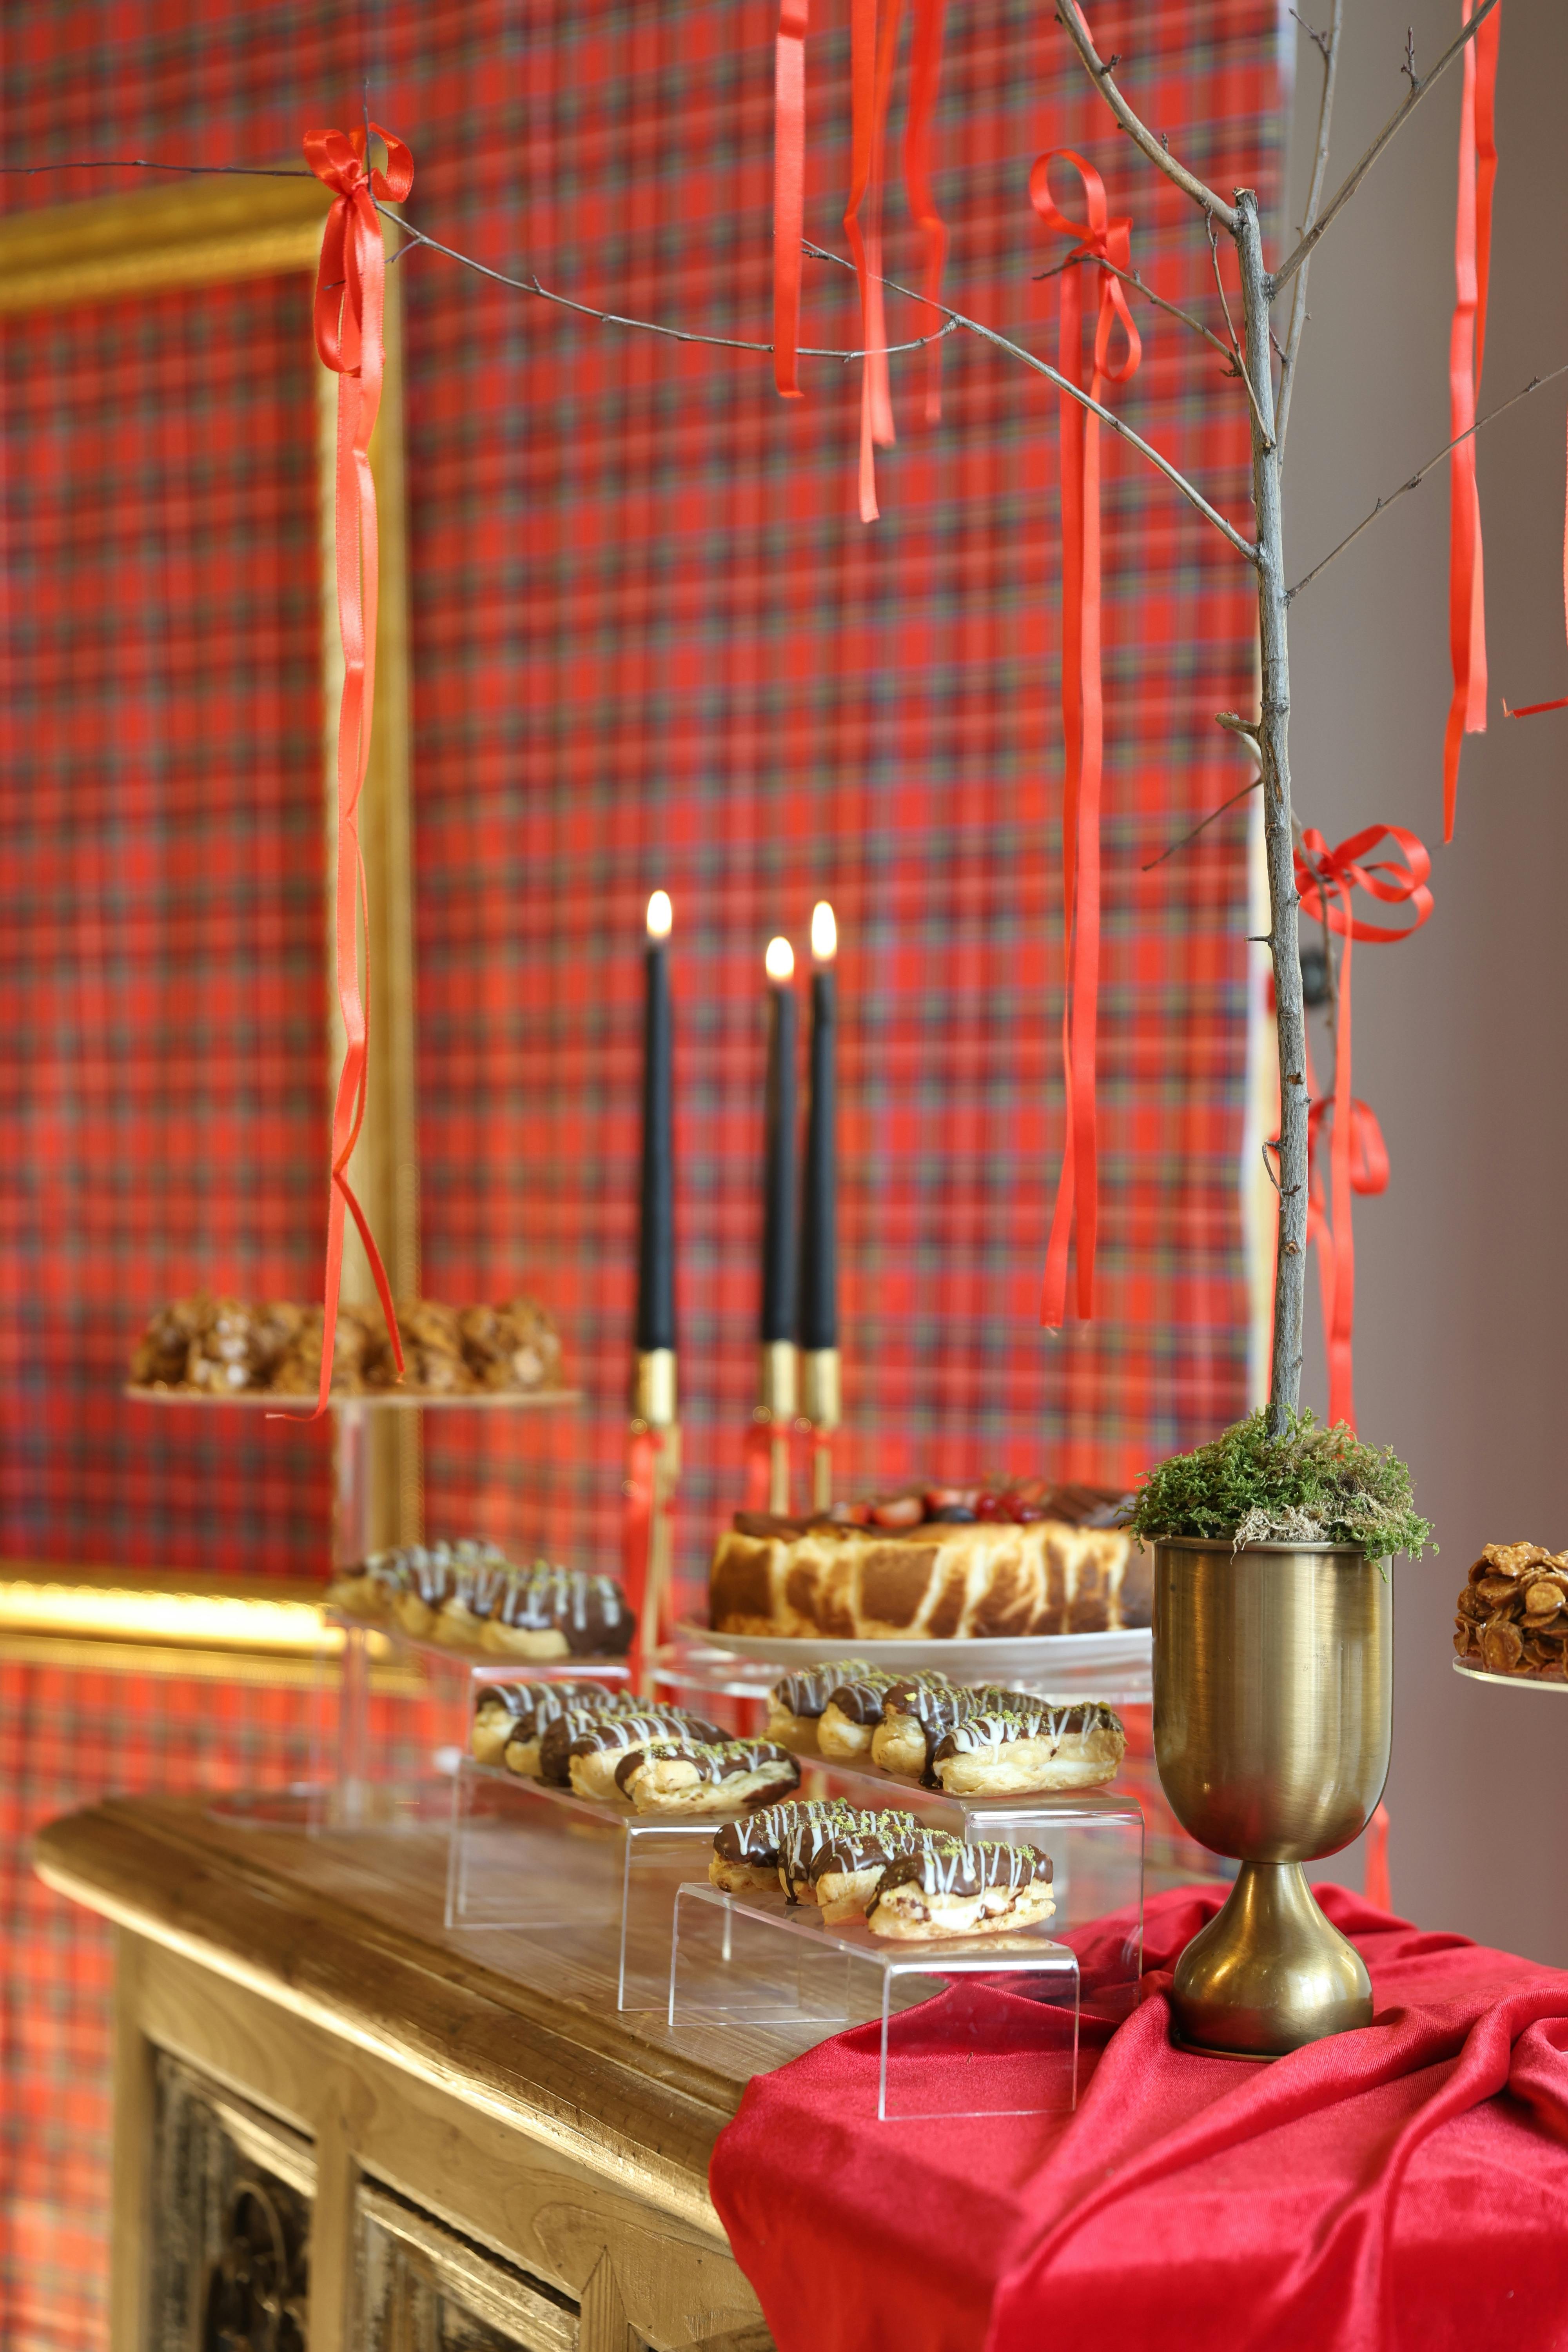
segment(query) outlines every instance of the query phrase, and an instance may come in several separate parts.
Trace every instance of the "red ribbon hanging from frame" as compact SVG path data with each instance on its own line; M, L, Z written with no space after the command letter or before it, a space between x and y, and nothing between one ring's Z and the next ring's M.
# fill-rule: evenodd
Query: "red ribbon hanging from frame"
M670 1437L664 1429L644 1425L635 1426L629 1438L622 1530L623 1583L637 1630L630 1660L632 1683L645 1688L652 1648L656 1650L670 1633L672 1595L667 1588L652 1597L656 1613L650 1621L648 1582L652 1563L656 1515L672 1511L671 1497L660 1492L658 1472L660 1458Z
M843 224L857 273L863 351L858 474L858 507L863 523L878 520L874 448L894 445L881 269L880 215L882 149L902 0L888 0L879 26L877 0L851 0L852 163L850 190Z
M808 0L781 0L775 50L775 137L773 237L773 371L776 390L783 398L800 399L797 355L804 223L805 122L805 46L808 25Z
M1062 703L1064 730L1063 883L1068 965L1062 1034L1068 1129L1048 1244L1040 1319L1047 1328L1059 1328L1066 1317L1068 1247L1077 1223L1077 1311L1083 1320L1092 1316L1098 1214L1096 1076L1100 882L1100 830L1104 721L1101 655L1100 426L1098 419L1065 393L1060 395L1063 592ZM1091 376L1086 387L1082 351L1082 258L1130 271L1131 216L1110 217L1104 184L1095 169L1073 151L1060 149L1038 157L1030 174L1030 200L1043 223L1076 240L1059 280L1059 370L1100 402L1109 385L1129 382L1141 362L1142 342L1119 278L1101 268ZM1058 160L1069 164L1081 180L1087 224L1069 221L1050 197L1048 169ZM1127 352L1121 365L1112 365L1110 346L1120 325Z
M939 89L946 0L914 0L914 27L904 154L906 191L910 208L921 235L925 250L923 297L931 306L939 303L947 247L947 229L931 194L930 152L931 122ZM940 422L942 343L935 340L927 346L925 414L927 423ZM942 323L939 311L931 310L925 331L934 334Z
M1444 840L1453 838L1462 737L1485 730L1488 677L1485 634L1483 556L1474 432L1483 363L1489 270L1493 189L1496 176L1495 88L1502 11L1495 7L1464 51L1456 238L1456 303L1450 332L1450 433L1457 444L1450 455L1450 542L1449 631L1454 687L1446 728L1444 762ZM1468 22L1475 0L1462 0L1462 21Z
M1330 1384L1329 1422L1356 1426L1353 1395L1354 1261L1352 1193L1376 1194L1387 1187L1389 1161L1375 1116L1352 1095L1352 950L1353 942L1397 943L1423 926L1432 912L1429 854L1418 837L1400 826L1373 824L1331 848L1315 827L1305 830L1295 860L1302 916L1323 922L1345 941L1339 966L1331 1171L1331 1228L1321 1175L1321 1130L1330 1105L1314 1103L1310 1117L1310 1146L1318 1145L1319 1167L1309 1191L1309 1236L1319 1247ZM1358 887L1384 904L1409 906L1414 920L1399 929L1360 921L1352 916L1350 891ZM1386 837L1403 856L1371 859L1366 854Z
M412 156L403 142L372 123L386 152L385 172L367 167L367 131L314 131L304 135L304 151L311 171L335 195L324 229L313 309L314 337L320 359L339 379L335 512L337 596L344 668L337 746L337 865L335 896L335 979L346 1040L332 1117L331 1183L324 1280L322 1361L315 1418L325 1411L330 1396L347 1210L362 1235L401 1378L404 1358L389 1283L366 1218L346 1174L364 1116L368 1064L368 920L365 982L361 987L355 922L366 897L357 816L367 769L374 696L378 560L375 493L368 454L384 379L384 248L374 198L401 202L413 184Z
M742 1447L745 1500L743 1507L750 1512L763 1514L771 1509L772 1467L775 1425L771 1422L754 1420L747 1426Z

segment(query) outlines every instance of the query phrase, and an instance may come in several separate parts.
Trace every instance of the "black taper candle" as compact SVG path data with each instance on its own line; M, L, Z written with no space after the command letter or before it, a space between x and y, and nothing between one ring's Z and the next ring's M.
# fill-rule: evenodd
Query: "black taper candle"
M769 944L766 959L770 1002L765 1107L763 1244L760 1336L763 1344L795 1340L797 1308L796 1036L797 1009L793 985L794 958L787 941L777 938Z
M636 1348L640 1353L675 1348L675 1291L672 1017L666 944L672 920L669 900L662 891L649 898L646 961L639 1256Z
M831 909L820 904L813 919L813 949L818 964L813 975L809 1101L802 1236L799 1343L806 1352L836 1349L838 1343L837 1245L836 1104L836 977L831 965L837 941Z

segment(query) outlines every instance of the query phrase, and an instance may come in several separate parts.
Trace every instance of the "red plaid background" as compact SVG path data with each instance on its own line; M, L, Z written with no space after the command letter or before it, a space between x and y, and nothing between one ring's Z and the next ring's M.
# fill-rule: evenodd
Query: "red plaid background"
M807 362L804 404L778 404L766 363L577 322L423 254L406 261L420 1136L426 1287L458 1301L534 1286L558 1309L589 1404L571 1422L447 1415L428 1423L428 1522L608 1562L615 1548L632 1296L640 927L651 887L675 898L686 1573L734 1496L754 1361L764 940L831 896L842 924L845 1349L852 1480L1037 1468L1121 1479L1241 1408L1247 1356L1237 1173L1245 1053L1243 818L1145 877L1143 864L1244 778L1211 716L1253 694L1252 622L1243 569L1162 484L1109 447L1101 1321L1047 1339L1034 1317L1061 1125L1056 405L1041 380L963 337L946 346L944 421L923 425L918 362L893 362L900 446L879 459L883 521L855 519L856 370ZM154 1415L113 1393L137 1322L158 1299L195 1282L309 1294L322 1228L325 1098L313 422L305 289L294 280L26 322L5 338L6 604L0 662L0 1040L10 1147L0 1158L0 1551L281 1570L326 1561L321 1439L237 1416ZM294 154L306 124L357 119L362 92L416 152L412 218L448 243L604 306L723 334L769 332L772 0L458 0L438 9L148 0L14 0L6 19L5 162L122 153L224 161ZM1041 149L1078 146L1133 217L1133 263L1172 299L1212 308L1206 247L1188 209L1108 133L1047 9L973 0L952 16L935 147L955 301L1053 354L1055 291L1026 179ZM18 2347L96 2344L102 1943L16 1875L5 2066L25 2148L5 2172L29 2298L0 2328ZM1125 0L1093 14L1143 112L1216 184L1276 186L1277 12L1268 0ZM104 1786L196 1781L216 1769L169 1683L116 1686L123 1715L58 1676L38 1704L55 1729L8 1758L12 1832ZM1245 412L1209 349L1145 309L1145 364L1121 404L1237 519L1247 516ZM808 233L838 245L848 126L843 0L816 13L809 49ZM808 263L804 341L857 342L851 280ZM287 1715L236 1694L250 1742L223 1769L289 1774ZM909 276L917 248L894 189L887 266ZM57 202L84 181L7 182L8 203Z

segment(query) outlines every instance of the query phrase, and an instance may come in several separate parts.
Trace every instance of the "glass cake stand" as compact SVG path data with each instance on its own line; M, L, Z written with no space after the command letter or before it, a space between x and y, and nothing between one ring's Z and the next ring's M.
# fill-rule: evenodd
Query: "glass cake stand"
M1498 1674L1476 1667L1456 1657L1452 1662L1454 1672L1468 1681L1503 1686L1513 1690L1525 1689L1545 1690L1568 1695L1568 1681L1547 1679L1534 1676Z

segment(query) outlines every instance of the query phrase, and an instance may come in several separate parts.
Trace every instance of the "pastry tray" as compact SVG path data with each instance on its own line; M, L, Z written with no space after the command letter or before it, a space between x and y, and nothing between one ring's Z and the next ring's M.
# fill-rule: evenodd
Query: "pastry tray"
M727 1895L705 1883L688 1883L677 1890L670 1945L668 2020L672 2033L698 2031L717 2021L795 2033L805 2049L849 2028L868 2027L876 2035L875 2113L881 2122L1072 2111L1076 2102L1079 1986L1077 1957L1051 1935L1055 1921L995 1936L910 1941L879 1938L861 1921L826 1927L817 1912L762 1894Z

